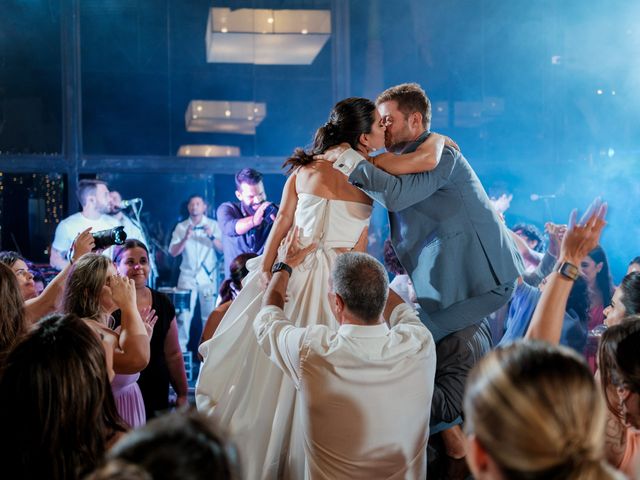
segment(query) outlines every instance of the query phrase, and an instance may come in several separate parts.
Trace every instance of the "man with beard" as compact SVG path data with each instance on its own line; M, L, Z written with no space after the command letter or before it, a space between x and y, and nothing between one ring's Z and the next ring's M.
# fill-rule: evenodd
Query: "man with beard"
M77 191L77 197L82 207L81 211L70 216L60 222L57 226L50 254L50 263L55 269L62 270L68 263L67 256L73 242L77 235L90 227L92 233L103 230L108 230L120 224L108 215L109 209L109 191L106 183L99 180L86 180L80 180ZM102 252L107 256L111 257L112 247Z
M421 309L421 319L430 330L437 341L452 333L478 323L485 317L505 304L510 298L517 278L523 270L522 261L506 227L500 220L477 176L462 154L446 145L438 164L431 172L393 176L378 168L351 149L333 152L324 157L332 161L340 154L333 166L349 176L349 181L388 209L392 243L400 262L412 279ZM421 86L414 83L389 88L377 98L376 104L386 126L385 141L387 149L394 153L408 153L416 150L430 135L431 105Z
M226 202L220 205L217 210L217 218L223 233L222 239L225 267L225 277L230 277L230 264L237 256L243 253L254 253L258 255L262 254L275 217L275 205L267 201L261 173L251 168L245 168L235 175L236 190L235 194L239 202ZM271 209L267 210L272 205Z
M129 216L124 213L122 205L122 196L118 191L112 190L109 193L109 211L108 213L118 224L123 226L128 239L137 239L148 245L147 239L139 226L135 223L132 220Z

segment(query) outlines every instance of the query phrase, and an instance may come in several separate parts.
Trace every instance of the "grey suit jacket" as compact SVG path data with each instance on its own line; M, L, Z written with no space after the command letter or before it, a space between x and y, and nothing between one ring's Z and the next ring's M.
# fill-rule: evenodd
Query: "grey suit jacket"
M493 208L479 179L465 158L458 151L445 147L438 166L429 172L399 176L390 175L365 161L359 163L349 177L349 181L388 209L392 243L400 261L412 279L420 306L428 313L443 310L456 303L487 293L497 287L514 281L524 269L521 258L505 226Z

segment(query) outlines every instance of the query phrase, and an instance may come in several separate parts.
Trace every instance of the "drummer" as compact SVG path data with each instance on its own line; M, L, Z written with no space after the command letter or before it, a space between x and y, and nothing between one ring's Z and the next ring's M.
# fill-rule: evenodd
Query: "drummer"
M150 341L150 363L141 373L137 381L143 396L147 421L169 408L169 384L172 385L177 395L176 405L180 406L187 403L188 388L184 362L179 344L176 317L174 307L167 296L146 286L151 271L148 250L144 243L134 239L129 239L115 250L114 260L119 274L134 279L138 309L142 312L150 308L154 311L157 318ZM120 310L114 313L117 326L120 321Z
M173 232L169 248L170 254L175 257L182 255L178 284L178 288L191 291L191 295L189 309L177 315L179 344L183 352L187 352L190 336L190 326L197 301L199 303L202 326L215 306L217 291L217 259L216 250L222 252L222 245L221 241L222 233L216 221L206 216L208 206L202 195L192 195L188 200L187 209L190 217L177 224ZM196 332L194 351L196 347L200 332Z

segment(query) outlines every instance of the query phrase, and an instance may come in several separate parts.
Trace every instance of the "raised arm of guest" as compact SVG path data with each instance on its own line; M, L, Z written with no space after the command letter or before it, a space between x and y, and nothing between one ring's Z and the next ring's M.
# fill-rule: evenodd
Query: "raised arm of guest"
M559 344L567 301L574 281L579 274L579 266L582 259L598 245L600 235L605 224L606 205L597 200L592 203L585 220L579 224L575 223L575 209L572 213L567 231L563 239L558 264L558 271L549 275L546 286L542 294L535 310L525 338L545 340L554 344Z
M39 296L25 301L25 312L29 322L34 323L44 316L55 311L58 307L64 291L64 285L74 262L86 253L91 252L95 244L92 234L90 232L91 228L87 228L75 238L72 249L73 251L72 263L66 262L61 271L51 281Z
M114 353L114 369L116 373L125 374L131 374L139 372L147 366L150 358L150 338L136 304L136 294L134 280L114 275L109 278L109 288L111 289L113 301L121 311L121 329L119 335L117 348Z
M566 225L560 225L548 222L545 227L549 235L549 245L536 269L532 272L528 273L525 272L522 276L523 281L531 286L536 287L552 272L560 252L560 247L564 236L566 232Z

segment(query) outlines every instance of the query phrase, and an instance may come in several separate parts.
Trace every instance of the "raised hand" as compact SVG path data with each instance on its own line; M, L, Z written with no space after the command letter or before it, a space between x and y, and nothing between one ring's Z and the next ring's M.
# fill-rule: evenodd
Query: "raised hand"
M73 243L71 248L73 252L72 259L74 263L76 261L85 254L91 252L95 246L95 241L91 232L91 226L77 235Z
M156 312L151 306L145 306L140 312L141 317L148 335L150 339L153 333L153 329L158 319Z
M133 306L135 307L136 303L136 297L135 284L133 280L127 277L123 277L116 275L114 275L108 278L108 285L111 289L113 302L121 309Z
M562 242L560 256L565 260L575 265L579 265L582 259L592 250L598 245L602 230L606 224L605 218L607 210L607 204L602 202L600 198L596 198L592 203L583 216L580 222L576 222L577 214L577 209L572 211L569 219L568 228Z
M560 253L560 247L567 230L567 225L561 225L550 222L545 223L545 230L549 236L549 245L548 250L550 254L557 258Z

